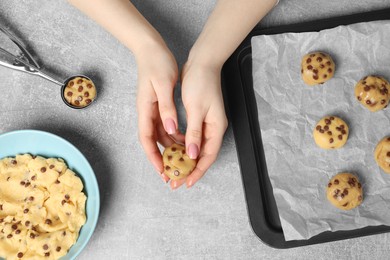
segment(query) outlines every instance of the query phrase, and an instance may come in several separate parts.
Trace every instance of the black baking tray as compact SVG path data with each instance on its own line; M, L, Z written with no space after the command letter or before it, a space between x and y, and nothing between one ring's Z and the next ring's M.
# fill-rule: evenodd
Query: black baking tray
M255 28L232 55L225 64L222 71L222 87L228 116L233 129L239 161L245 193L249 218L254 232L264 243L275 248L289 248L346 239L376 234L390 232L390 226L374 226L348 231L324 232L307 240L301 240L285 241L272 188L268 175L258 119L258 114L255 97L253 88L251 38L258 35L267 35L291 32L303 32L318 31L343 25L347 25L355 23L390 19L390 8L381 10L301 23L268 28Z

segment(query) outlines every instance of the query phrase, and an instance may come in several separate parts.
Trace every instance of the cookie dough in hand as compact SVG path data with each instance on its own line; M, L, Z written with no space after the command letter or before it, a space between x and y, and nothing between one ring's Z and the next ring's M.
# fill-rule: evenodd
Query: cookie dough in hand
M328 116L323 118L317 123L313 132L314 141L320 148L325 149L334 149L341 148L347 142L349 131L348 125L341 119L337 117L333 116Z
M322 84L324 83L333 77L335 69L335 64L330 55L322 52L314 52L306 55L302 58L301 65L301 73L303 81L308 85L313 86L318 84Z
M196 165L196 160L190 159L188 155L186 154L186 150L184 146L177 144L173 144L173 145L165 149L163 154L164 174L166 175L172 180L178 180L186 177L192 172Z
M350 173L339 173L330 180L327 187L327 198L332 205L340 209L345 210L350 210L360 205L363 199L363 195L362 186L357 177Z
M379 142L375 150L374 155L376 163L380 166L383 171L389 174L390 174L390 137L386 137Z
M390 98L389 89L390 91L390 86L388 81L382 77L376 76L367 76L358 82L355 87L355 95L357 99L361 104L372 112L375 112L386 108L389 103Z

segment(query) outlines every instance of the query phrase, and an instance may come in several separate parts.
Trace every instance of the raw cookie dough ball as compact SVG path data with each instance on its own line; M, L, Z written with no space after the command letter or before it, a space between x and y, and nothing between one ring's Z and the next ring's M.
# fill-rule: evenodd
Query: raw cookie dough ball
M196 165L196 160L190 159L188 155L186 154L184 146L177 144L173 144L172 146L168 147L164 150L163 156L164 172L170 179L174 180L178 180L186 177L192 172Z
M329 182L327 188L327 198L331 204L340 209L345 210L349 210L354 208L360 205L363 199L363 195L362 186L357 177L350 173L339 173L332 178Z
M358 82L355 87L355 95L359 102L368 109L372 112L375 112L386 108L389 102L390 98L389 92L390 86L388 81L382 77L376 76L367 76Z
M328 116L323 118L317 123L313 133L314 140L319 147L325 149L334 149L341 148L347 142L349 131L348 125L341 119L335 116Z
M390 137L386 137L380 141L376 147L374 154L375 159L377 163L382 169L384 171L389 174L390 174Z
M82 108L88 106L96 97L96 88L93 82L87 78L83 77L75 77L75 78L69 81L66 86L64 90L64 96L67 103L72 105L73 106Z
M322 52L314 52L306 55L302 58L301 67L301 73L303 81L308 85L313 86L313 85L322 84L332 78L334 74L335 68L335 64L330 55Z

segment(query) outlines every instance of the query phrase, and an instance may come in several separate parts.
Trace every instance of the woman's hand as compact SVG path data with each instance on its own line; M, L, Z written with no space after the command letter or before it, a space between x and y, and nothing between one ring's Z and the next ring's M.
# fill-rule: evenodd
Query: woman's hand
M171 180L171 188L176 189L185 182L188 188L192 186L201 178L216 159L222 143L224 133L227 127L227 119L225 113L220 81L221 67L208 64L198 64L187 61L182 71L182 98L187 116L187 128L185 137L186 151L190 158L194 159L199 158L196 167L193 171L187 178L176 181Z
M148 158L165 182L169 182L169 178L163 173L163 166L162 157L157 145L157 142L165 147L174 144L173 138L179 142L184 142L184 136L178 132L178 128L177 115L173 97L173 93L178 77L178 68L175 59L161 38L161 41L146 45L136 53L136 58L138 66L138 86L137 101L139 136L141 143Z

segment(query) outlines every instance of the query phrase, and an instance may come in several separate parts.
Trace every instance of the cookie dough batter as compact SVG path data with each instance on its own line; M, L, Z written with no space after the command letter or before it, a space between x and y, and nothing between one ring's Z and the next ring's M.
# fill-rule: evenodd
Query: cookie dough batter
M390 137L386 137L380 141L376 147L374 154L375 160L380 167L381 167L383 171L389 174L390 174Z
M301 73L303 81L307 84L311 86L324 83L333 77L335 69L335 64L330 55L322 52L314 52L306 55L302 58L301 65Z
M80 229L86 221L85 209L86 195L82 192L83 185L79 177L67 167L62 159L36 157L28 154L18 155L14 158L5 158L0 161L0 256L9 259L57 259L67 254L70 247L76 242Z
M331 204L340 209L345 210L350 210L358 206L362 203L363 199L363 195L362 186L357 177L350 173L339 173L330 180L327 187L327 198Z
M320 148L325 149L335 149L340 148L346 144L348 138L349 130L348 126L342 119L335 116L328 116L323 118L317 123L313 132L314 141Z
M376 76L367 76L358 82L355 87L355 95L358 101L364 106L372 112L375 112L383 109L387 107L389 103L390 99L390 93L389 95L390 86L388 81L382 77Z
M90 80L86 78L82 77L75 77L74 79L70 80L64 90L64 96L67 102L72 105L76 107L85 107L87 106L95 99L96 95L96 88L93 82Z
M173 146L167 147L164 151L163 156L164 172L170 179L174 180L178 180L186 177L192 172L196 165L196 160L190 159L188 155L186 154L185 150L186 150L184 146L176 144L171 145Z

